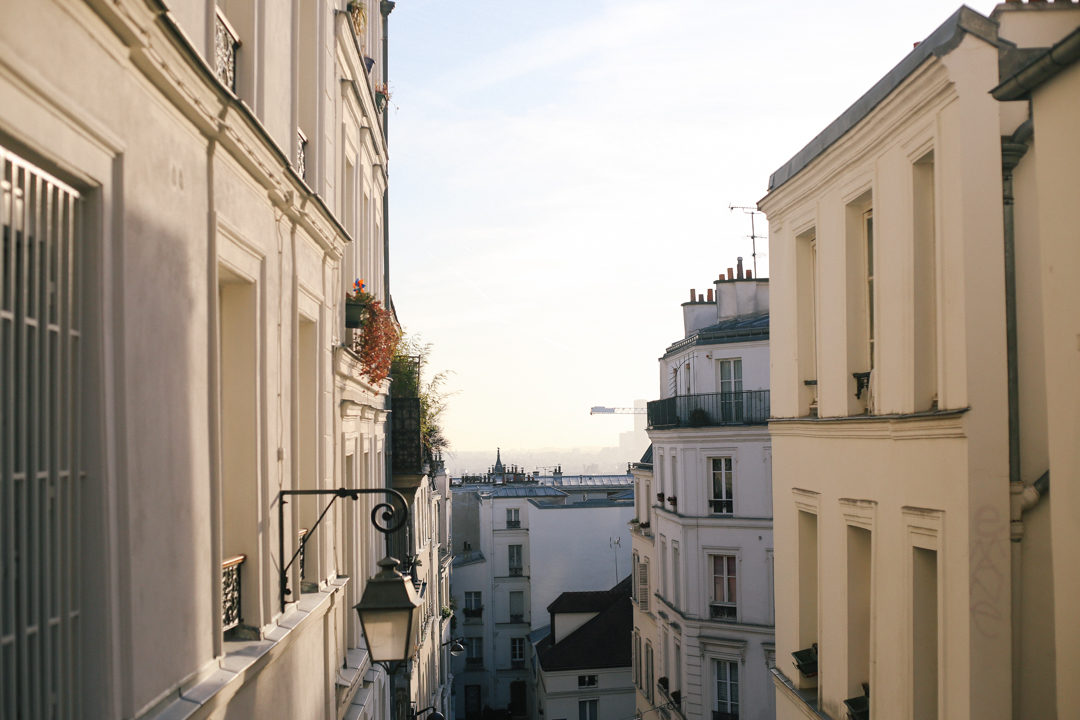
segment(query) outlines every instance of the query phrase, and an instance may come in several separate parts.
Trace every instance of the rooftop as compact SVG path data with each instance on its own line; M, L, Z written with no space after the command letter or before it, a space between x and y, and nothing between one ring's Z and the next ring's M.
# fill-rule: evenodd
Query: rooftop
M995 45L999 44L996 22L963 5L920 43L905 57L809 143L770 176L768 191L773 192L804 169L862 120L894 91L920 66L932 57L942 57L957 47L965 34L971 34Z
M630 595L630 576L610 590L580 593L576 592L564 593L547 608L552 612L598 612L598 614L555 645L550 632L535 646L541 668L546 671L577 670L627 667L631 666L631 631L633 624L633 613ZM570 609L556 609L562 603Z
M769 336L769 312L752 315L736 316L696 330L684 339L674 343L667 348L663 357L666 358L693 346L721 344L754 340L767 340Z

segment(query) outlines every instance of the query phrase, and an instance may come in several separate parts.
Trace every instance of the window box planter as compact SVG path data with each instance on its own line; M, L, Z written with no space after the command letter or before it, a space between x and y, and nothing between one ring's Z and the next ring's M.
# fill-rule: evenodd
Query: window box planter
M816 677L818 670L818 664L817 645L815 644L809 648L796 651L792 653L795 661L795 665L799 671L804 677L809 678Z
M351 299L346 300L345 306L346 312L346 321L345 323L347 328L361 328L364 321L368 305L362 302Z

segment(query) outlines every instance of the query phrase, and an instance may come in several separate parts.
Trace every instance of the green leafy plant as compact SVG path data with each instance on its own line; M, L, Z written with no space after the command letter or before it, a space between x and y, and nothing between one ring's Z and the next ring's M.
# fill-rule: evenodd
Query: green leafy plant
M365 290L365 285L362 280L356 279L352 293L345 300L351 305L359 307L361 317L359 330L353 334L351 349L360 359L363 370L372 383L378 384L390 374L394 356L401 338L401 334L391 312L383 306L381 302Z
M425 382L422 377L422 368L430 356L431 345L407 334L402 336L392 359L390 374L391 378L391 396L402 398L420 398L421 443L427 460L437 459L450 445L442 426L442 417L449 396L444 387L449 375L447 371L438 372Z

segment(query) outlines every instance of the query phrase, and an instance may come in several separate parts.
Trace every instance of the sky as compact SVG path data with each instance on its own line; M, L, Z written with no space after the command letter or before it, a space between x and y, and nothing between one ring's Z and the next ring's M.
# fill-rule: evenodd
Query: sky
M660 398L658 360L667 346L683 337L681 305L693 287L703 293L740 255L752 269L749 215L729 205L753 206L766 192L769 176L960 7L940 0L798 2L779 0L399 0L390 20L390 178L391 292L405 331L433 346L427 372L448 371L449 400L443 423L453 450L611 446L632 426L632 415L589 415L591 405L631 407L636 399ZM768 239L757 241L757 273L768 276ZM995 3L975 1L967 4L986 16ZM768 236L767 221L758 215L757 235Z

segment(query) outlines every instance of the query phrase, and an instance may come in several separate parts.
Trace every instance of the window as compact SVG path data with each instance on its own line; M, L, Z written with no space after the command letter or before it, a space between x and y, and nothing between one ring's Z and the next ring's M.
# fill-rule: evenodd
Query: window
M522 545L508 545L508 555L509 575L514 576L519 576L523 575Z
M736 557L732 555L710 555L709 560L711 565L713 578L712 593L710 600L710 615L711 619L735 620L737 616L736 599Z
M0 291L0 498L2 534L0 560L4 581L0 587L0 620L1 712L6 717L51 717L72 712L73 689L79 687L80 628L85 623L80 602L80 574L101 571L101 566L80 567L96 558L80 542L80 494L89 492L81 449L79 416L84 399L81 356L84 346L80 282L86 270L81 261L87 251L81 233L79 193L0 147L0 235L2 239Z
M912 700L914 711L914 717L935 720L938 716L938 640L937 617L938 613L937 568L937 551L914 547L912 561L912 602L913 606L912 625L913 671Z
M478 637L466 637L465 642L466 648L467 664L481 666L483 665L483 653L482 638Z
M816 290L817 262L816 229L811 227L796 237L797 335L798 342L797 346L801 400L800 407L800 415L813 415L817 410L817 359L816 316L817 294Z
M578 687L597 687L598 683L598 679L597 675L578 675Z
M672 592L671 596L675 607L680 607L680 591L681 579L679 542L672 540Z
M913 164L913 192L914 306L914 411L936 409L937 399L937 296L935 222L934 152L931 150Z
M598 716L598 699L591 699L579 701L578 716L579 720L597 720Z
M511 663L513 667L523 667L525 655L525 639L521 637L510 638L510 645Z
M644 612L649 612L649 562L648 558L641 558L637 568L637 600L639 609Z
M633 634L632 660L633 666L633 679L635 686L641 688L642 674L642 665L641 640L639 632L636 629Z
M720 402L721 416L724 422L741 422L743 418L743 388L741 368L741 358L716 360L717 376L717 386L720 393Z
M865 242L866 270L866 300L867 314L869 366L872 372L874 365L875 335L874 298L874 255L873 232L873 210L868 210L863 215L863 234Z
M711 493L709 501L710 513L715 514L733 514L734 510L733 497L733 458L729 457L711 458Z
M517 508L506 508L506 528L520 528L520 510Z
M661 535L660 540L659 565L659 572L658 593L663 597L668 596L667 575L667 565L668 561L667 554L667 542L665 537Z
M733 661L712 660L715 685L714 720L738 720L739 697L738 684L738 663Z
M682 662L681 649L681 645L678 641L674 641L674 665L672 673L673 679L671 686L673 690L681 691L681 666Z
M520 591L511 591L509 594L509 610L510 622L524 622L524 592Z
M645 655L644 666L645 676L644 693L647 698L652 700L654 691L654 658L652 645L646 640L645 647Z
M480 591L465 591L465 609L478 610L482 609L482 595Z

